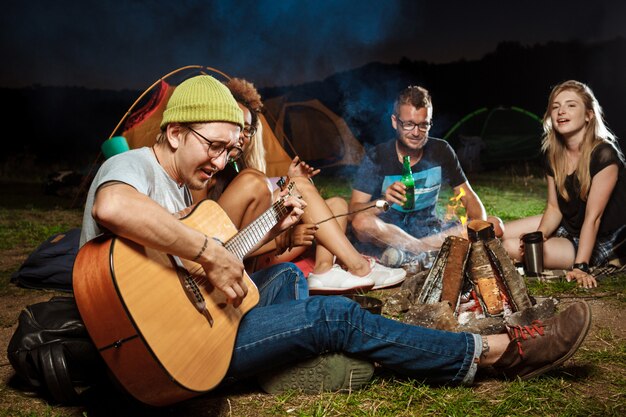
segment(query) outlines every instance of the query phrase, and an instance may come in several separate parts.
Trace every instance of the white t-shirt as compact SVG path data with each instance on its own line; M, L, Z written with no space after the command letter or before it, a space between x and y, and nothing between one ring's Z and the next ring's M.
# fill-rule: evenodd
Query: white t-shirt
M100 186L111 181L120 182L130 185L138 191L146 195L172 213L175 213L191 205L192 198L187 186L180 187L159 164L151 148L144 147L142 148L128 151L114 156L105 161L98 171L91 185L87 196L83 220L80 243L81 247L87 242L105 231L95 221L91 215L95 194Z

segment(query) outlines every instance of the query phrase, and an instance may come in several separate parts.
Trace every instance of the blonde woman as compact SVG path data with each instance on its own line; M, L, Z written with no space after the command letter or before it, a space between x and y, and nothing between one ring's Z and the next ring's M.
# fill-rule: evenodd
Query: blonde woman
M308 284L311 294L339 294L385 288L396 285L404 281L406 273L402 268L387 268L372 258L366 258L357 251L345 235L347 216L322 222L338 214L345 214L348 210L347 203L344 199L337 197L324 200L309 179L319 172L297 157L290 164L287 175L308 204L301 222L252 254L256 261L252 269L260 269L277 263L293 261L315 243L314 265L308 277ZM246 80L235 78L226 83L244 113L245 126L241 133L240 144L244 154L238 161L240 172L235 172L231 166L215 175L208 193L209 198L215 199L229 215L237 227L242 227L258 217L274 200L276 192L272 192L269 180L265 175L265 152L262 141L261 124L258 116L262 107L261 98L254 86ZM344 264L345 270L338 263Z
M566 276L567 281L576 280L580 286L587 288L596 287L598 282L590 273L589 267L602 265L614 260L623 261L626 256L626 218L623 213L626 202L626 174L624 158L615 137L605 125L601 108L591 89L579 81L570 80L555 86L550 94L546 111L543 119L544 133L542 148L545 155L548 190L547 204L543 215L522 219L506 224L503 242L509 253L516 261L522 258L520 238L525 232L542 231L544 238L544 267L554 269L568 269Z

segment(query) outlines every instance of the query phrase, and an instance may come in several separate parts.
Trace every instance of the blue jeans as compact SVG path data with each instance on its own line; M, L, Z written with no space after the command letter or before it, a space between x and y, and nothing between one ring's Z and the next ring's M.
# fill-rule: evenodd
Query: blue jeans
M250 277L256 285L260 294L260 300L257 307L272 304L279 304L287 301L300 300L307 298L309 294L307 281L300 270L293 263L281 263L253 273Z
M315 296L297 300L296 284L305 278L294 264L281 264L257 272L251 277L261 289L261 301L241 321L229 370L227 376L239 379L244 378L328 352L342 352L367 361L376 362L405 376L433 383L472 383L478 360L482 350L481 336L472 334L446 332L406 324L370 313L348 298L337 296Z

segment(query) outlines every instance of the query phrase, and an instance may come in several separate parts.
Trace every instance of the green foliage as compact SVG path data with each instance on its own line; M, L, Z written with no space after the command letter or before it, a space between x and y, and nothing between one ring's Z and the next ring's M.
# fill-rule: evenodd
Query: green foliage
M327 198L339 196L349 201L351 194L351 188L349 182L345 178L324 176L317 176L313 179L316 186L322 197Z
M0 208L0 249L28 248L33 249L51 235L79 226L81 215L77 210L73 210L15 209Z
M536 296L551 297L561 297L565 296L574 297L584 297L601 290L604 295L614 295L616 300L622 303L626 302L626 272L615 274L603 279L599 279L599 289L587 289L579 287L575 282L568 282L564 280L543 281L533 280L527 281L527 286L530 293Z
M68 414L54 410L51 406L47 406L41 411L25 411L12 407L5 410L0 410L0 417L64 417Z
M614 334L612 329L607 327L601 327L596 333L595 337L600 343L600 348L594 349L588 349L581 351L580 355L583 359L601 364L602 363L610 364L614 366L622 367L622 369L626 369L626 341L620 340L618 336ZM622 374L622 388L625 381L625 376Z
M274 398L273 404L269 407L266 401L262 415L271 416L285 416L320 417L344 415L349 416L380 416L385 417L434 416L517 416L521 417L534 416L617 416L625 410L620 400L624 394L624 386L613 382L602 387L612 395L611 400L604 401L591 394L585 384L580 384L579 379L586 376L576 377L563 373L553 373L554 375L528 381L511 381L504 383L483 383L473 387L434 387L414 381L397 379L393 377L376 378L366 389L350 393L326 393L315 396L306 396L294 391Z

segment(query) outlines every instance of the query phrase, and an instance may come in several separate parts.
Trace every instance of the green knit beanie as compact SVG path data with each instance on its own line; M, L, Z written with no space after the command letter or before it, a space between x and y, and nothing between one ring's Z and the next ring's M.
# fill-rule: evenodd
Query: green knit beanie
M242 129L244 125L243 113L227 87L213 77L206 75L201 75L187 79L176 87L166 106L160 126L162 130L169 123L176 122L180 123L209 122L230 122L239 125Z

